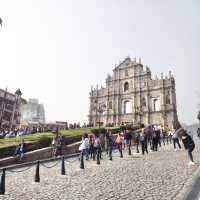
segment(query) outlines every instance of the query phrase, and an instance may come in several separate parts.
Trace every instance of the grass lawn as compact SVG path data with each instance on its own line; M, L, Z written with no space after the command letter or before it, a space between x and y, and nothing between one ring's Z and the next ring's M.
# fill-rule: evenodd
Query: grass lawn
M7 147L15 146L20 143L23 138L26 143L36 143L40 141L48 139L52 139L53 135L53 133L49 132L47 133L39 133L27 135L19 137L9 137L11 138L6 137L2 139L0 139L0 149ZM64 130L60 133L66 137L81 135L86 132L89 133L91 132L91 128L81 128L79 129Z

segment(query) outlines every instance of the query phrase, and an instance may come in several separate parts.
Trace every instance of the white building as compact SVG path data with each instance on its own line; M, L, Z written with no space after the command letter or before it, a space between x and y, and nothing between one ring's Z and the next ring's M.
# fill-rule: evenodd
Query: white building
M24 123L32 122L45 123L45 112L43 104L39 104L39 103L38 99L28 99L30 100L26 104L22 106L21 115L21 121Z

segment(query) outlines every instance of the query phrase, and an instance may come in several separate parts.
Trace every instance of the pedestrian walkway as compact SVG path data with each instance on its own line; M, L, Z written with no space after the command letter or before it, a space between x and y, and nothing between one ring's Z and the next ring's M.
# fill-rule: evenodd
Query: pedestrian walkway
M78 158L72 158L67 161L65 165L66 175L60 175L60 163L56 164L56 162L48 163L44 166L40 166L40 183L34 183L35 165L26 171L21 173L7 172L6 175L6 194L0 197L0 199L9 200L28 200L32 199L37 200L70 200L104 200L108 199L115 200L120 199L129 200L172 200L182 200L193 180L195 174L198 170L199 164L188 167L188 159L187 152L183 149L174 151L172 144L161 147L158 152L151 152L150 150L148 155L135 154L132 149L132 155L128 156L128 151L123 151L123 158L120 158L117 150L113 155L113 160L109 161L104 153L100 166L93 160L85 161L85 170L80 169ZM199 163L200 142L196 140L196 148L194 151L194 158L197 163ZM46 168L46 167L57 165L51 168ZM16 169L16 171L22 170L24 169Z

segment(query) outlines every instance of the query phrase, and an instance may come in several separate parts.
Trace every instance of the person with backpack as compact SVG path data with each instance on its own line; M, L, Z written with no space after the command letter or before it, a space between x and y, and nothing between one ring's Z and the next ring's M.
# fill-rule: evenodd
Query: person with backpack
M182 142L186 150L187 150L190 161L189 161L188 165L195 165L193 158L192 151L194 150L195 146L195 144L192 138L187 132L188 131L184 130L181 135Z

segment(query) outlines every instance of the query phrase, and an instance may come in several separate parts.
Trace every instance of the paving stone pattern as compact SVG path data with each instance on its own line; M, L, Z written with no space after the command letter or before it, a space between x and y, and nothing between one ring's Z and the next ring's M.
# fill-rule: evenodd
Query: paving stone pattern
M6 194L1 196L0 199L7 200L60 200L119 200L117 199L126 200L174 200L182 200L184 192L186 191L199 167L199 164L188 167L188 159L187 152L183 149L175 151L172 145L167 145L160 148L158 152L151 152L147 155L136 154L134 149L131 156L129 156L127 151L124 151L124 157L120 158L118 152L114 153L113 161L109 161L104 153L100 166L94 161L85 161L85 169L81 170L79 167L79 162L77 158L73 158L65 162L66 174L65 176L60 175L61 167L61 161L56 167L50 168L45 168L44 166L40 166L40 183L34 183L35 166L32 167L25 172L17 173L6 172ZM196 141L196 147L194 151L194 158L197 163L199 163L199 154L200 150L199 145L199 141ZM45 165L50 167L56 163L52 162ZM22 170L24 169L16 169L16 171Z

